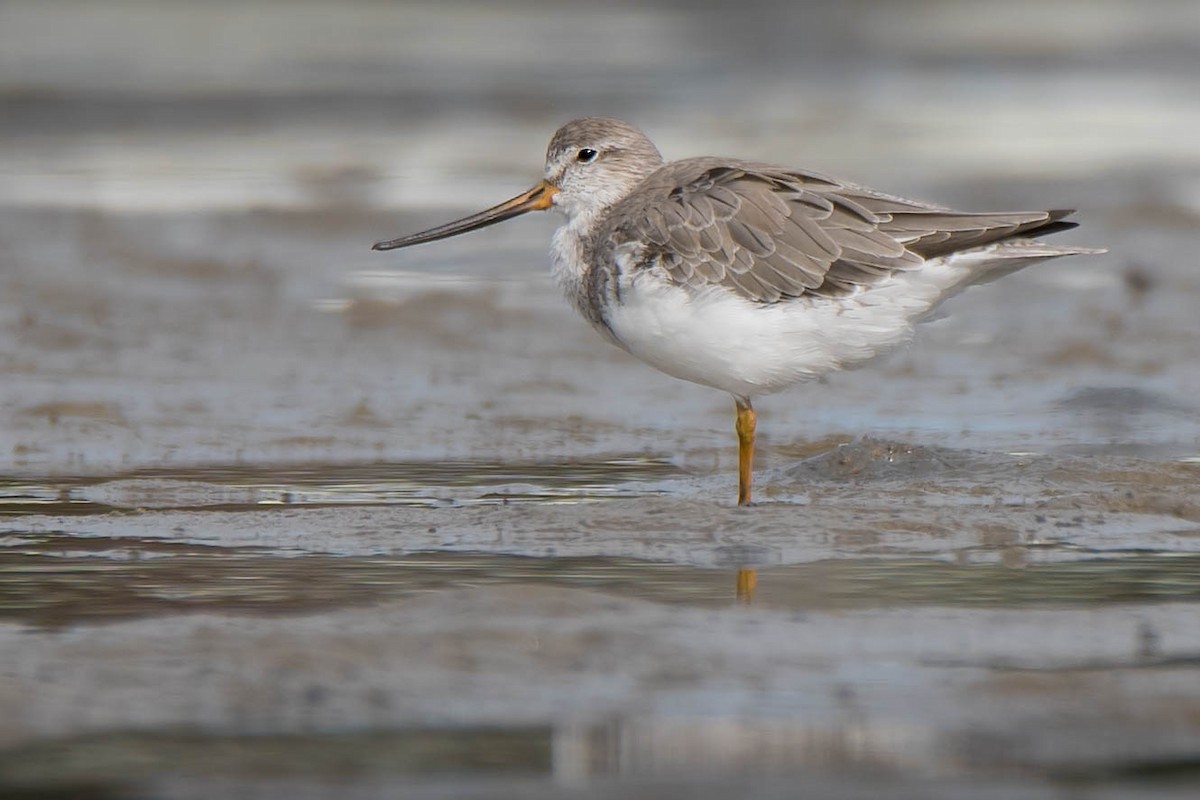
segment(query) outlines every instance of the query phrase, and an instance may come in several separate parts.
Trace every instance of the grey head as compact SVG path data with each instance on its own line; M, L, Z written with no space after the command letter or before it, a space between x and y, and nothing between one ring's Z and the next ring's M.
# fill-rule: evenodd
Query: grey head
M632 192L649 175L664 163L657 149L639 129L623 121L606 117L587 117L573 120L560 127L551 139L546 156L544 179L528 191L482 212L430 229L373 245L374 250L387 250L438 240L497 223L534 210L556 209L564 213L572 224L588 228L600 213Z
M553 203L574 222L578 219L589 220L628 195L649 175L663 164L662 156L654 145L638 128L621 120L605 117L587 117L574 120L562 126L554 135L547 150L544 179L559 189Z

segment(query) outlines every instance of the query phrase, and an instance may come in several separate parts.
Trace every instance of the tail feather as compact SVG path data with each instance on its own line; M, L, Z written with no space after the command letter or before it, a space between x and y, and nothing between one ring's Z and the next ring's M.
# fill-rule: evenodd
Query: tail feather
M909 307L915 320L938 319L942 302L971 286L990 282L1031 265L1057 257L1106 253L1106 249L1067 245L1054 245L1033 237L1059 232L1075 227L1075 223L1063 220L1072 210L1053 210L1039 213L1040 218L1017 224L1013 230L984 242L928 257L920 269L893 272L890 281L877 288L880 295L889 294L892 302Z
M1044 219L1019 225L1007 235L977 247L960 251L950 256L977 261L981 272L986 273L985 282L1037 261L1063 256L1101 254L1106 253L1107 249L1065 245L1054 245L1043 242L1039 237L1055 234L1078 227L1078 223L1064 219L1074 213L1075 209L1055 209L1046 211Z
M1050 259L1066 256L1104 254L1106 249L1075 246L1064 246L1049 244L1037 239L1022 236L1003 240L978 248L954 254L945 261L967 269L963 286L981 284L990 282L1037 263Z

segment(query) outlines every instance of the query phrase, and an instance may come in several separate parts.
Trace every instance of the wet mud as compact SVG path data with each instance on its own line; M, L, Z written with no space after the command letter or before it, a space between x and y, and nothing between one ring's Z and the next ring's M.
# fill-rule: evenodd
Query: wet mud
M213 60L205 13L183 3L102 11L87 4L9 3L0 14L0 671L0 795L22 797L796 797L1193 797L1200 775L1200 182L1194 61L1199 25L1189 3L1164 3L1155 15L1116 0L1074 7L886 3L687 8L669 2L607 15L523 2L471 29L439 6L352 3L293 17L261 3L229 4L218 28L227 58ZM371 253L370 243L493 204L537 180L546 137L565 117L608 112L639 122L670 157L727 152L817 168L885 189L971 209L1080 206L1081 228L1060 238L1111 252L1034 267L955 297L909 347L872 366L760 400L754 506L737 508L733 402L718 393L665 378L602 341L563 303L546 272L551 219L528 218L400 255Z

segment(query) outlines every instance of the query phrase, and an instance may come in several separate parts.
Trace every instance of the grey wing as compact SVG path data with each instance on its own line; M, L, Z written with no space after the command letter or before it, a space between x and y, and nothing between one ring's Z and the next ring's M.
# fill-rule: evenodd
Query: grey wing
M804 295L841 295L895 272L920 268L926 259L1046 227L1069 212L1026 212L1006 214L968 214L886 195L814 174L747 163L697 159L669 164L648 180L647 191L638 193L636 205L622 209L620 225L613 230L612 244L639 243L643 265L660 267L675 283L697 287L718 283L752 301L768 303Z

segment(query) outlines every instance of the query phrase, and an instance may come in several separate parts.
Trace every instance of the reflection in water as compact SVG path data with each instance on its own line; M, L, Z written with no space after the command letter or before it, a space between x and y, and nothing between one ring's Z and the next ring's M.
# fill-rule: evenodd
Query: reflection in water
M397 556L343 557L314 554L283 557L267 549L210 547L157 540L82 538L65 534L9 534L0 550L0 617L49 627L187 611L291 613L379 603L449 588L507 584L582 588L662 603L717 608L739 600L764 610L858 609L932 605L993 608L1192 600L1200 598L1200 555L1148 555L1037 565L1014 569L998 564L949 564L917 559L844 559L758 568L714 569L625 558L591 557L541 558L474 552L428 552Z
M23 514L75 514L104 513L116 509L168 509L245 510L267 505L356 505L471 506L530 502L565 503L646 496L663 492L662 482L685 474L666 460L630 457L616 460L521 463L466 461L404 462L399 463L223 466L141 470L109 476L0 479L0 516Z
M614 720L599 726L564 726L553 731L553 765L556 776L570 780L605 774L745 773L749 771L800 772L816 769L885 772L920 764L926 770L947 770L946 753L937 754L928 729L916 724L902 727L872 724L865 721L818 719L809 721L793 716L658 716L643 714Z
M256 736L225 736L215 733L135 733L88 736L0 751L0 793L14 797L4 790L32 786L44 787L112 784L126 787L165 777L218 775L244 779L286 776L313 781L372 775L405 775L446 772L496 774L511 773L548 774L552 767L552 734L546 727L530 727L395 730L334 735Z
M85 737L0 752L0 787L118 782L129 786L171 775L217 774L247 778L285 775L313 780L372 775L407 775L432 773L545 775L567 784L602 775L632 776L698 771L709 774L766 770L792 772L814 769L892 770L930 759L933 743L920 728L888 729L862 724L807 724L795 718L682 717L639 715L593 724L519 728L434 728L333 735L240 737L215 734L117 734Z
M930 780L969 776L973 789L1002 783L1001 774L973 770L954 737L939 736L933 727L914 720L906 723L871 721L851 710L835 718L816 718L809 722L798 716L717 716L637 714L601 722L545 726L420 728L333 734L237 736L217 732L125 733L83 736L0 750L0 791L7 797L23 797L31 787L38 787L37 797L78 796L144 796L144 787L216 778L232 786L270 788L273 782L303 781L307 788L330 783L340 789L366 785L401 792L414 778L487 780L494 789L519 791L520 782L539 778L556 787L580 787L597 778L633 779L661 777L719 781L734 776L794 780L818 776L849 775L887 781L892 792ZM1171 769L1131 754L1088 766L1042 764L1017 760L1005 765L1047 782L1172 777ZM1184 761L1176 770L1185 782L1192 767Z
M749 567L742 567L737 569L735 580L735 593L738 600L745 603L749 603L753 601L754 592L757 584L757 574L755 568Z
M190 611L292 613L371 604L455 587L509 584L552 585L601 590L625 596L712 607L727 604L732 599L727 572L678 565L611 558L568 558L548 559L469 552L418 553L397 557L340 557L313 555L286 557L249 548L233 550L156 541L88 539L67 536L26 536L0 551L0 618L16 619L47 627Z

